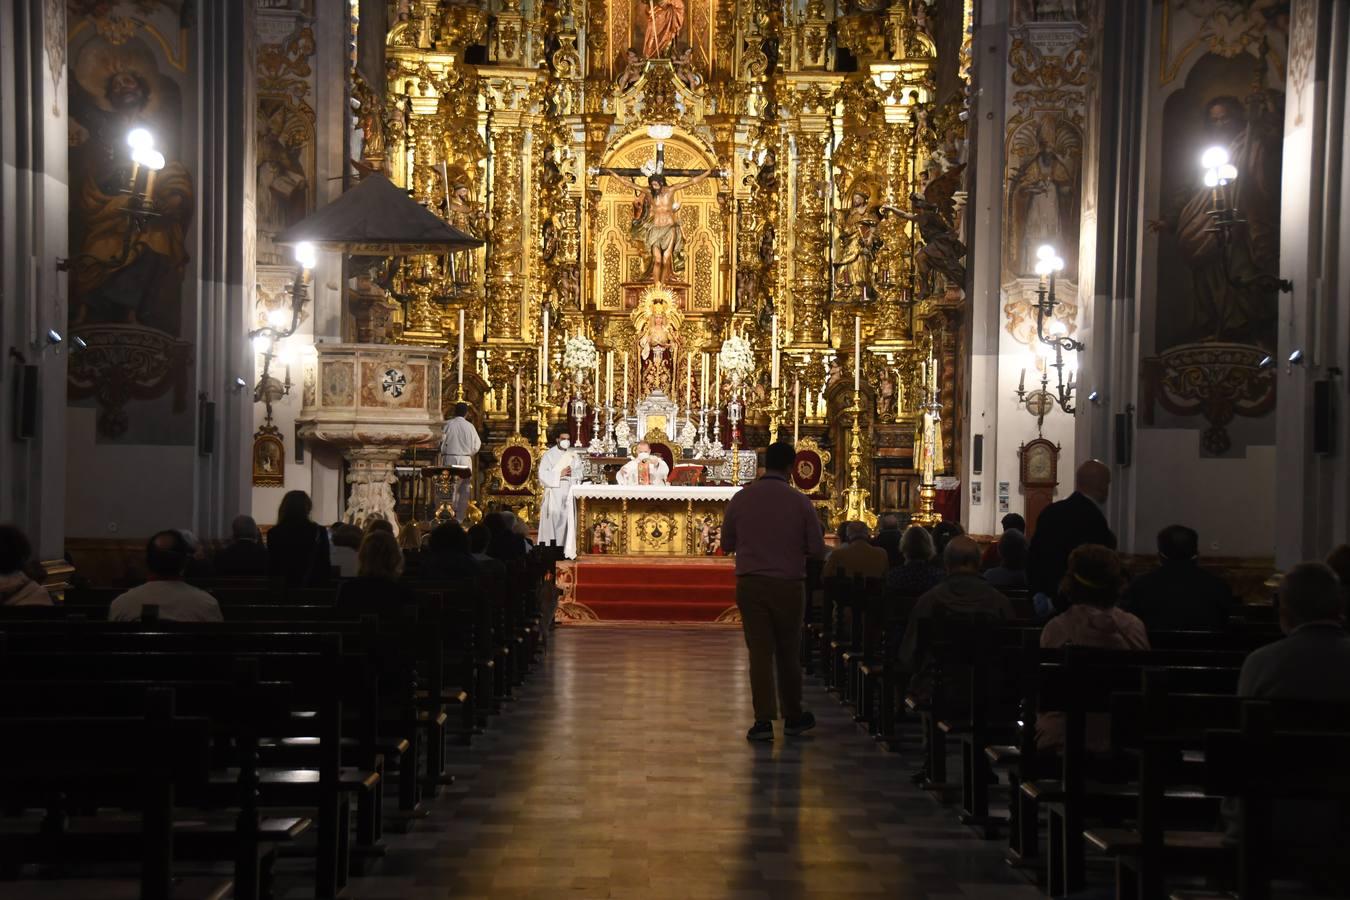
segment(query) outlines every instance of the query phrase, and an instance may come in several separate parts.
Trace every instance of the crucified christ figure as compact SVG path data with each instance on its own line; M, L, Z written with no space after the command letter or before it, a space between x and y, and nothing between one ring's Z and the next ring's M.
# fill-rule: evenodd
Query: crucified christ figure
M678 184L669 184L664 175L657 173L648 176L646 189L634 181L612 172L607 173L637 193L630 233L645 246L650 258L647 276L656 284L673 283L675 275L675 261L683 246L682 229L676 216L679 206L675 199L676 193L701 182L719 170L711 168Z

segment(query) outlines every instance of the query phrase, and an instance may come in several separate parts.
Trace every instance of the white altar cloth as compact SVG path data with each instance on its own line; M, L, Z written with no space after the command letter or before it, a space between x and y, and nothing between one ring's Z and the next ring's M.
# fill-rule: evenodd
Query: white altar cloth
M741 486L647 485L573 484L569 496L575 513L577 503L583 499L627 499L644 500L661 499L707 501L726 501L741 490ZM569 529L565 550L566 559L576 558L576 538L578 526ZM574 523L579 521L574 514Z

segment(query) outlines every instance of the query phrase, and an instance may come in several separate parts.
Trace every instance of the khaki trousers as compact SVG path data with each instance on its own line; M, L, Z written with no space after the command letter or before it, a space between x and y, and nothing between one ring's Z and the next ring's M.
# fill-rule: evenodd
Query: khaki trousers
M756 721L769 722L778 718L780 697L782 714L791 720L802 714L802 674L800 662L800 645L804 614L804 581L750 575L737 577L737 605L742 617L744 636L748 651L751 687ZM775 672L778 686L775 692Z

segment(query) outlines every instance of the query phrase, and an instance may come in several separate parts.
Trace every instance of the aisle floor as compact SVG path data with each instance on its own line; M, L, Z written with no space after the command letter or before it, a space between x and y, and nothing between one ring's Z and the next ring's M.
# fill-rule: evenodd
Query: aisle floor
M954 810L942 807L909 783L910 768L859 733L843 707L808 679L806 698L821 724L810 736L776 740L771 744L750 744L743 737L752 717L742 637L735 628L617 627L559 628L548 656L515 701L471 747L450 757L457 783L429 805L433 813L408 835L389 834L389 854L370 875L353 879L347 895L364 900L422 900L426 898L736 898L746 900L864 897L1011 900L1041 896L1002 862L1002 841L982 841L957 823Z

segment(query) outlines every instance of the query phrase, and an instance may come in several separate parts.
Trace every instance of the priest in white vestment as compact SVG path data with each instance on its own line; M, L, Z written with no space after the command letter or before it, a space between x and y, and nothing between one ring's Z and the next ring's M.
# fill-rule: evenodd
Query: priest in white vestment
M569 432L563 431L558 436L556 443L543 454L539 464L538 481L543 489L538 532L538 543L543 546L553 541L564 547L565 556L570 559L576 557L575 512L570 496L571 488L579 476L577 452L571 448Z
M440 449L440 464L455 471L457 477L452 498L452 506L456 521L464 523L472 491L472 459L481 449L481 439L476 429L467 419L468 405L462 402L456 404L453 416L445 422Z
M621 485L666 485L670 468L661 456L652 453L648 442L642 441L635 446L636 456L625 464L617 473L616 482Z

